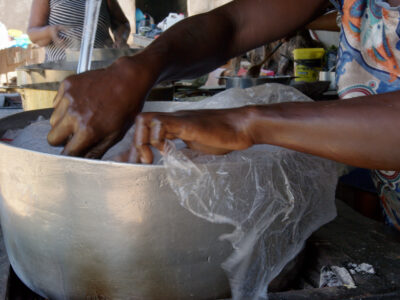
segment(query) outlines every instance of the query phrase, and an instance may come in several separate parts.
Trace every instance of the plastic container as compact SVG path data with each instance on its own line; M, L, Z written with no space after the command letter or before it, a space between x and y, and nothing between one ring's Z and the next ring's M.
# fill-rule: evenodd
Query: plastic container
M317 81L319 77L319 73L323 68L323 63L325 52L324 48L302 48L298 49L294 49L293 54L295 63L294 67L295 71L296 81L301 82L313 82Z
M175 13L169 13L168 17L167 17L161 22L157 25L157 27L164 31L165 31L180 21L184 19L184 15L180 13L181 14Z
M324 71L319 73L319 81L328 81L330 82L329 89L331 91L335 91L337 87L336 86L336 72L328 72Z
M41 109L48 108L53 108L53 102L58 90L59 84L57 81L52 83L45 83L33 84L25 85L20 88L18 88L18 92L22 95L22 106L25 111Z
M139 27L138 31L139 35L144 36L146 36L148 32L150 32L152 29L152 25L150 20L146 15L145 19L141 20L139 23Z

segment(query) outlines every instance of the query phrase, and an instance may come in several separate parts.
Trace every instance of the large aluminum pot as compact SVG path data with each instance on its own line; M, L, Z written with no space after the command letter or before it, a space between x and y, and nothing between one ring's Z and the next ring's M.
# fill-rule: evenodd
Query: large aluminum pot
M35 292L50 299L212 299L229 297L230 292L229 283L220 265L233 252L229 242L219 240L220 236L232 232L234 228L228 225L213 224L196 217L180 206L179 201L167 182L165 168L160 165L135 165L50 155L26 150L0 143L0 206L1 224L9 260L20 279ZM51 109L45 109L19 113L0 120L0 137L6 130L23 128L40 116L50 117ZM270 291L279 291L287 289L300 270L304 255L298 255L269 286ZM144 111L171 111L190 108L190 103L162 102L146 102ZM232 163L232 181L242 182L237 163Z
M213 224L196 217L180 206L177 196L170 189L163 166L125 164L50 155L21 149L0 143L0 174L1 224L9 259L16 273L25 284L39 294L50 299L211 299L229 296L229 284L220 264L233 249L228 242L219 240L219 236L229 233L233 230L232 226ZM49 118L50 110L24 112L0 120L0 136L8 129L22 128L42 114Z
M56 62L45 62L40 64L30 65L20 67L16 69L17 75L17 85L20 86L30 84L40 84L47 83L60 82L70 75L76 74L77 67L78 63L69 61L60 61ZM107 61L92 61L92 65L91 69L93 70L107 67L112 64L112 60Z
M51 82L59 82L71 75L75 74L77 69L80 51L78 50L66 49L66 61L50 62L45 62L40 64L28 65L17 68L17 82L18 86L29 84L33 84ZM138 52L139 48L113 49L94 48L92 55L92 62L91 69L97 69L106 67L120 57L125 56L130 56Z
M43 82L45 83L40 83L23 85L17 88L17 90L22 97L22 105L24 110L34 110L48 108L52 108L53 106L54 99L60 86L60 82ZM174 94L174 88L172 84L165 83L167 84L160 84L154 87L150 92L147 98L147 101L172 101Z

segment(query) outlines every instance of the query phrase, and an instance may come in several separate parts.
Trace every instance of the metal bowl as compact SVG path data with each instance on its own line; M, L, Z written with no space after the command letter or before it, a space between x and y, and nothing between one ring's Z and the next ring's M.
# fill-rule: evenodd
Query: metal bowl
M230 290L228 280L220 265L232 252L232 246L226 241L220 241L219 236L233 232L233 227L229 225L213 224L193 215L179 204L179 200L167 181L165 168L161 165L135 165L51 155L27 150L0 143L0 190L1 224L9 260L19 278L36 293L50 299L214 299L230 297ZM49 117L52 110L46 109L20 113L0 120L0 137L6 130L23 128L40 116ZM270 285L271 290L286 288L290 278L297 274L301 260L295 259ZM146 111L171 111L185 108L186 103L149 102L145 106ZM232 180L241 181L237 163L232 165Z
M222 77L220 78L225 79L226 83L226 87L227 89L232 88L243 88L243 89L267 83L273 83L290 84L291 80L295 77L289 76L261 76L256 78L248 77L243 77L236 76L232 77Z
M124 164L51 155L25 150L0 143L0 165L1 223L9 259L16 273L26 285L39 294L50 299L212 299L229 296L230 290L228 281L220 265L233 249L228 242L218 240L219 236L232 232L233 228L227 225L212 224L195 216L180 206L178 199L169 186L163 166ZM0 120L0 136L8 129L22 128L42 114L48 118L51 110L40 110L20 113Z
M78 62L64 61L60 61L58 62L47 62L39 64L31 65L24 66L20 67L16 70L17 74L17 82L18 86L30 84L40 84L49 83L60 82L69 76L76 74L77 66ZM112 59L107 61L92 61L92 68L93 70L107 67L113 63Z

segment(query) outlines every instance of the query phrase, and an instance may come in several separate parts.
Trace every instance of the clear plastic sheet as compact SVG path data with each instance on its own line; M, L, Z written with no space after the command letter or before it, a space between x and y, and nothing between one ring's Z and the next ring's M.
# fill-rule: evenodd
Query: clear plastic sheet
M42 117L39 117L39 119L22 129L14 130L8 130L1 138L12 140L8 143L14 146L29 150L56 155L60 155L64 147L53 147L48 144L47 140L47 136L51 128L50 122ZM121 141L108 150L103 157L102 160L109 161L113 161L120 154L127 150L131 147L134 135L134 126L132 126ZM154 165L162 165L162 155L156 148L152 148L154 155ZM182 141L175 141L175 147L178 149L186 147Z
M164 165L167 171L170 185L179 198L181 205L197 216L215 223L226 223L234 225L236 229L232 234L220 238L230 240L234 249L233 253L224 261L223 267L229 277L233 299L267 299L268 284L279 274L286 264L294 258L302 248L306 239L316 230L326 223L334 219L336 215L334 200L338 171L337 164L331 161L281 148L265 145L258 145L244 151L238 151L222 156L212 156L202 155L187 149L178 151L171 142L164 159ZM263 104L290 101L310 101L303 95L290 87L274 84L244 90L229 90L192 106L205 107L230 107L251 104Z
M298 101L307 102L313 101L296 89L286 85L270 83L246 89L241 89L237 88L229 89L214 96L198 102L186 103L182 103L182 109L207 109L228 108L239 107L247 105L259 105L273 103L277 103Z
M53 147L48 144L47 139L47 135L51 128L49 120L45 120L43 117L39 117L36 121L30 124L23 129L11 130L6 131L2 138L9 139L11 140L10 144L14 146L26 149L50 154L59 155L62 151L64 147Z
M60 155L64 147L53 147L48 144L47 140L47 136L51 128L50 122L42 117L39 117L38 119L22 129L13 130L9 130L0 138L12 140L8 144L18 147L29 150L56 155ZM126 151L131 147L134 135L134 126L132 126L121 141L107 151L101 159L105 161L114 161L118 155ZM156 148L152 148L154 155L154 160L153 165L162 165L162 155ZM175 141L175 146L177 149L184 148L185 144L181 141Z

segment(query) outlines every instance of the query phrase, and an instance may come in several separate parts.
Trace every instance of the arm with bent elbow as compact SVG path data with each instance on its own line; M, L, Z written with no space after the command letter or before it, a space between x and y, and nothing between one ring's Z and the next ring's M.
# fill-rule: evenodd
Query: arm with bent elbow
M49 7L49 0L33 0L31 9L31 13L27 32L29 37L32 42L40 46L46 46L53 42L57 43L61 42L59 36L59 32L66 29L63 25L48 25Z
M264 44L284 37L322 14L329 0L236 0L210 12L185 19L173 26L142 51L131 57L123 57L106 69L92 71L68 78L62 83L55 100L55 109L51 119L52 129L47 137L50 145L65 145L63 154L76 156L101 157L106 150L121 138L142 108L146 96L154 85L162 81L196 77L206 73L225 63L229 59Z

